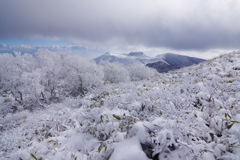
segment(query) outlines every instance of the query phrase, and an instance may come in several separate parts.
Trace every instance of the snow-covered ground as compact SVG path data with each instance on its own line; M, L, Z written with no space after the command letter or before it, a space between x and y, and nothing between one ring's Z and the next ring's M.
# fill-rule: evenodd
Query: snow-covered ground
M45 104L42 109L38 109L30 111L26 110L20 110L14 113L8 113L0 118L0 159L25 160L32 159L43 160L47 159L52 160L98 160L102 159L119 160L133 159L144 160L153 159L188 160L195 159L212 160L216 159L227 160L231 159L240 160L240 52L234 52L202 63L201 64L162 74L158 74L140 81L129 81L102 85L86 93L85 96L68 96L64 100L54 103ZM7 103L5 95L1 93L0 100L2 107Z

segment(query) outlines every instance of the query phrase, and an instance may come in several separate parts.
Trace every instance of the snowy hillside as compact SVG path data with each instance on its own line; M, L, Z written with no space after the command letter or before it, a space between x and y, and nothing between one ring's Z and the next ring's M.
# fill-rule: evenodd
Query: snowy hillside
M102 61L107 61L112 63L115 62L120 63L124 65L137 64L144 64L151 63L159 61L163 61L165 63L162 59L162 58L155 57L151 57L147 56L142 52L131 52L127 54L116 54L108 53L108 52L104 54L94 59L94 60L97 64L101 62Z
M155 69L159 72L161 73L163 72L167 72L171 70L175 70L180 68L190 66L196 64L198 64L202 62L206 61L206 60L198 58L186 56L174 54L172 53L167 53L165 54L158 55L155 57L163 59L162 60L162 61L155 62L151 63L148 63L147 66ZM163 63L163 61L165 62L167 63Z
M195 64L199 64L198 63L206 61L206 60L198 58L192 57L181 55L170 53L164 53L166 54L161 54L156 56L157 58L161 58L170 65L172 65L182 67L190 66Z
M115 81L118 75L104 77L114 69L116 70L120 67L113 68L108 62L100 66L93 64L85 64L83 60L78 65L79 59L74 55L61 55L46 53L47 57L42 54L36 54L35 58L28 55L20 55L13 57L6 55L0 55L1 64L0 75L0 100L1 104L0 131L0 159L25 160L35 159L96 160L102 159L119 160L131 159L144 160L152 159L157 160L167 159L174 160L199 159L206 160L222 159L220 160L240 159L240 58L240 52L234 52L199 64L166 73L152 73L145 77L139 73L147 74L153 70L142 68L140 73L130 72L139 68L121 69L126 75L121 77L122 81ZM16 57L20 61L10 61ZM81 90L73 90L80 86ZM82 83L77 83L80 78ZM42 79L39 83L36 79ZM66 65L61 68L62 64ZM32 66L31 70L28 65Z
M148 66L148 67L156 69L159 72L166 72L184 67L189 66L200 63L206 61L203 59L197 58L169 53L161 54L154 57L150 57L146 56L143 52L131 52L128 54L123 54L117 55L119 54L106 53L94 59L94 61L98 64L102 61L106 61L112 63L116 63L114 62L120 63L124 65L137 64L143 64Z

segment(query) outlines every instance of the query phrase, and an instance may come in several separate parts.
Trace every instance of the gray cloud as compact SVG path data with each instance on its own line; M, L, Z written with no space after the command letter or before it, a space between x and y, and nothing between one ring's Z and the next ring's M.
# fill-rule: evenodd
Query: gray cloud
M74 43L109 47L129 45L142 45L148 47L162 47L185 50L191 49L200 50L216 48L230 49L233 48L239 48L240 40L240 22L238 18L240 14L239 8L240 4L240 0L213 0L209 1L195 0L174 0L170 1L164 0L130 0L73 0L69 1L61 0L43 0L39 1L25 0L18 1L14 0L2 0L0 3L0 38L28 38L32 39L36 38L57 39L69 41Z

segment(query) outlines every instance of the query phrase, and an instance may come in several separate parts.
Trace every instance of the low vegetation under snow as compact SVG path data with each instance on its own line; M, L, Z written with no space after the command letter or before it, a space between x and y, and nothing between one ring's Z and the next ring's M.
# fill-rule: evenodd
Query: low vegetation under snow
M240 52L235 52L224 55L197 65L162 74L158 74L149 68L132 66L127 68L117 64L104 63L97 65L92 62L85 62L75 55L56 54L43 51L34 55L16 55L4 54L0 55L0 111L0 159L26 160L31 159L39 160L52 159L93 160L106 159L115 160L132 159L145 160L152 159L156 160L169 159L179 160L194 159L217 159L221 160L228 159L240 159L240 68Z

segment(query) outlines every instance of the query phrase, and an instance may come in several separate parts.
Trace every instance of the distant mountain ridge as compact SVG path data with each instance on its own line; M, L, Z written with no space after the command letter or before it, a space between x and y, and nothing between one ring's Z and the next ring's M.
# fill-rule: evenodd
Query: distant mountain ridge
M146 66L156 69L157 71L161 73L162 72L169 72L167 71L178 69L184 67L190 66L196 64L198 64L202 62L206 61L206 60L198 58L186 56L174 54L172 53L167 53L165 54L159 55L156 57L162 58L167 64L167 65L161 61L156 62L152 63L148 63Z
M142 52L131 52L127 54L120 54L120 55L107 52L107 53L93 59L97 64L101 62L102 61L107 61L112 63L116 62L120 63L124 65L137 64L142 64L155 69L159 72L166 72L184 67L189 66L200 63L205 61L207 61L203 59L186 56L170 53L161 54L154 57L150 57L146 55Z
M108 52L98 57L93 59L97 64L101 62L101 61L105 61L112 62L110 63L116 62L120 63L124 65L137 64L142 64L146 65L147 63L151 63L159 61L163 61L161 60L163 59L155 57L153 58L146 55L142 52L131 52L127 54L123 54L117 55L119 54L113 54Z

